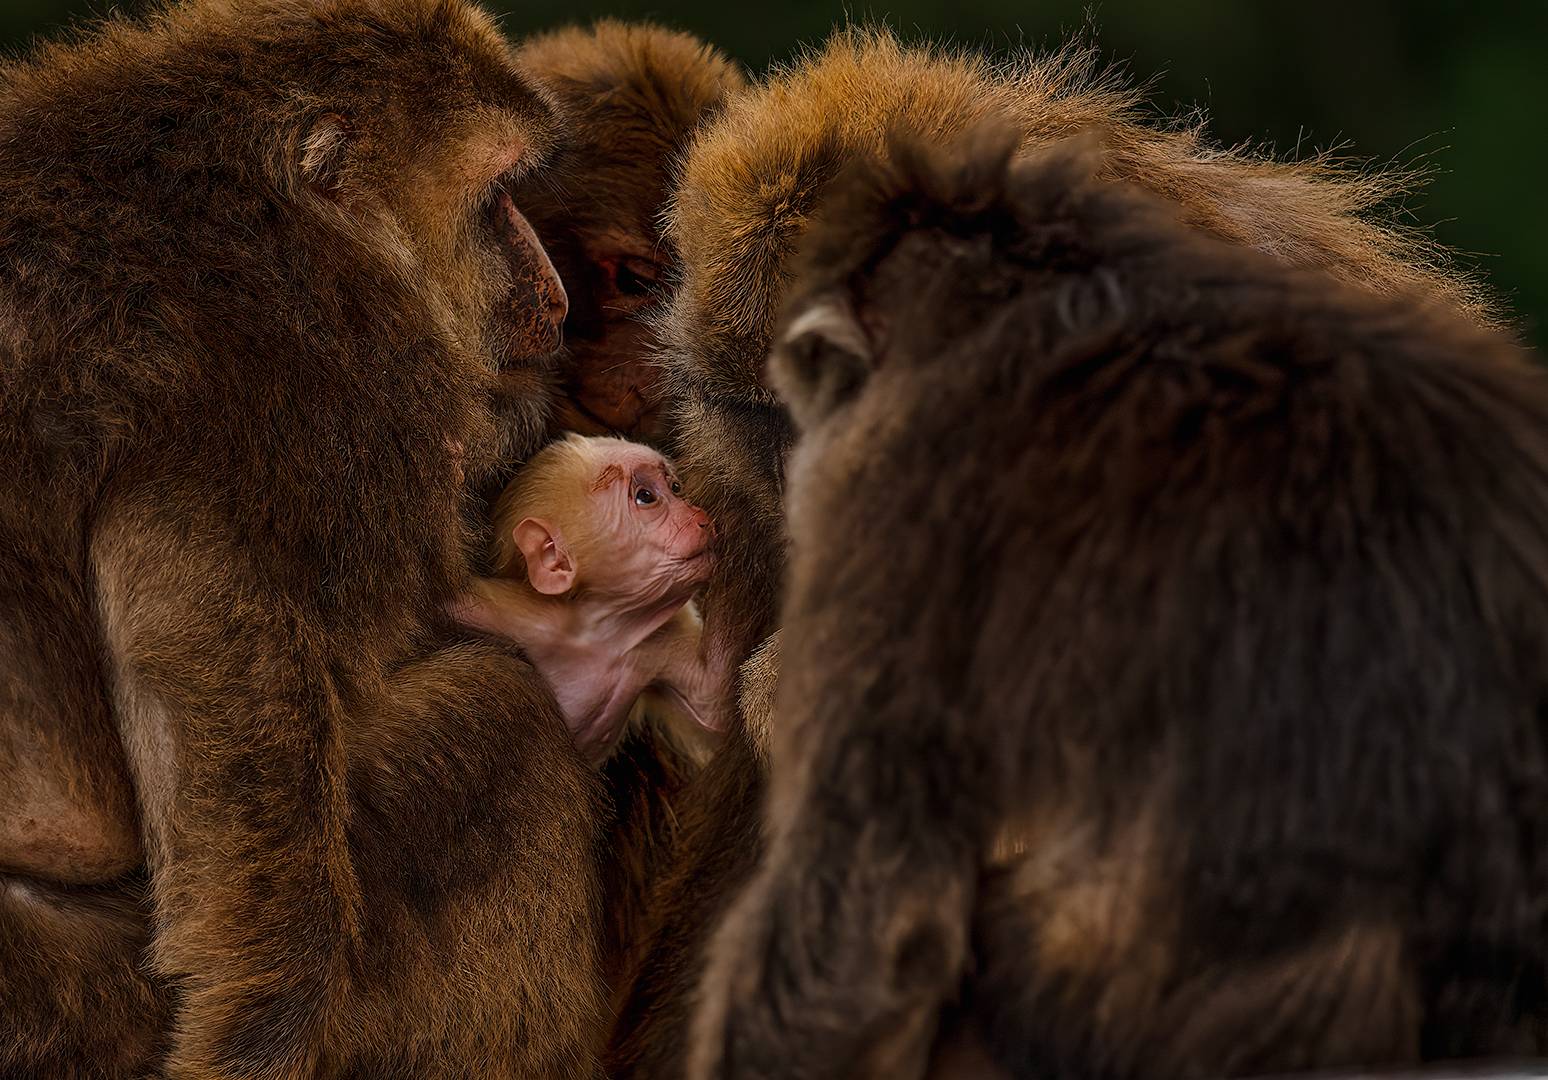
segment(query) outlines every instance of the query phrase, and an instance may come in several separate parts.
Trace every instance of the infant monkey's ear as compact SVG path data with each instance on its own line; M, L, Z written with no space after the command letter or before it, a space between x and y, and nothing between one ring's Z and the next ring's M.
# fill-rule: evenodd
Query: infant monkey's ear
M513 529L512 535L516 546L524 558L528 579L533 589L541 594L555 596L568 593L576 582L577 570L573 556L558 526L531 517L522 519Z
M788 405L796 422L804 427L820 421L858 394L872 369L873 347L847 299L835 292L819 294L794 309L776 343L769 366L770 383Z

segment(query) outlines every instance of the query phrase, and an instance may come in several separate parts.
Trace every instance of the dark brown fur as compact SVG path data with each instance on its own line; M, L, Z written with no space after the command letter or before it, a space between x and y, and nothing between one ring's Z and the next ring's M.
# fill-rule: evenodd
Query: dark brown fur
M671 843L656 856L654 881L640 925L641 933L620 992L618 1014L605 1060L609 1076L672 1079L683 1075L687 1033L692 1004L702 969L700 957L703 940L731 898L734 884L744 881L755 865L759 849L761 783L747 783L761 774L749 742L739 738L731 740L681 791L674 803L677 827Z
M1423 297L1387 299L1205 235L1155 196L1109 181L1091 144L1012 164L1017 134L998 129L962 147L898 149L836 190L807 239L808 257L770 373L802 432L788 469L791 561L763 864L714 937L694 1028L691 1077L911 1077L924 1072L941 1011L959 998L1003 1066L1018 1075L1182 1079L1543 1051L1545 1033L1548 782L1548 380L1526 353Z
M590 1076L600 1013L596 780L572 751L550 694L510 649L455 638L441 610L467 579L464 472L476 484L502 448L529 453L547 427L542 394L525 398L502 436L488 407L498 372L527 364L557 329L551 276L538 246L500 250L485 212L492 184L543 157L556 125L487 18L459 0L208 0L105 26L6 69L0 97L0 449L9 470L0 521L0 769L22 772L47 814L67 807L80 823L73 837L41 836L6 802L0 885L0 1075L141 1075L165 1061L175 1076Z
M558 420L567 429L596 434L614 431L647 440L659 434L654 365L650 362L648 324L676 270L675 246L661 235L660 224L676 159L699 123L743 84L740 71L717 50L688 35L650 26L604 20L589 29L569 28L523 42L519 55L523 70L555 98L568 117L568 138L547 169L519 188L521 205L554 259L569 292L570 309L558 372L563 391Z
M746 656L772 629L781 561L781 463L790 433L784 411L762 380L764 363L794 249L833 176L849 161L885 157L888 134L899 130L927 140L949 139L983 121L1001 122L1016 133L1022 154L1084 130L1100 129L1108 142L1103 175L1135 182L1175 202L1185 220L1223 238L1279 256L1293 264L1319 267L1376 292L1426 289L1481 315L1487 308L1474 284L1450 270L1426 238L1389 226L1372 211L1402 191L1404 175L1345 169L1323 158L1291 163L1212 146L1200 127L1168 127L1145 118L1139 93L1099 67L1094 51L1083 48L996 63L974 54L905 46L882 31L849 30L754 88L732 95L722 114L694 139L684 161L667 232L682 254L681 283L660 321L663 360L671 385L673 454L699 503L723 526L720 570L705 603L707 632L734 656Z
M657 328L668 386L670 448L695 501L715 518L719 532L719 568L703 604L710 646L735 659L755 654L754 684L767 687L779 671L776 603L783 570L783 469L791 434L788 415L763 380L764 363L796 246L830 183L847 162L886 157L888 132L903 131L928 141L950 140L976 124L997 119L1016 131L1021 154L1081 131L1099 128L1108 138L1103 175L1136 182L1174 201L1187 221L1231 241L1270 252L1290 263L1320 267L1377 292L1428 291L1470 313L1487 317L1489 305L1472 282L1454 272L1424 238L1383 224L1376 210L1403 188L1403 176L1347 170L1324 158L1288 163L1211 146L1201 128L1164 126L1144 118L1140 94L1099 69L1093 51L1079 48L997 64L976 55L905 46L884 33L851 29L755 86L731 95L725 110L695 138L684 160L666 235L681 250L681 281ZM676 996L690 993L708 919L757 860L757 823L734 819L735 808L757 806L768 718L746 697L737 711L753 722L730 736L738 745L713 776L684 790L678 812L700 828L684 839L677 858L725 870L718 879L669 874L655 902L655 974L646 973L636 989L645 996L614 1032L613 1059L657 1063L650 1075L677 1075L685 1042ZM718 814L715 802L736 791L735 805Z

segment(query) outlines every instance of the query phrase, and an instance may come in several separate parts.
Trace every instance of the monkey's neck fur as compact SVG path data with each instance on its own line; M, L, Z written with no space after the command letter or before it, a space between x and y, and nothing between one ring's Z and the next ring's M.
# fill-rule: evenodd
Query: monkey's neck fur
M691 601L671 599L644 606L593 594L550 597L538 593L525 581L489 578L475 582L473 603L460 614L464 621L517 642L552 687L577 745L595 760L603 759L622 731L633 704L646 689L660 690L705 727L719 727L715 719L716 679L699 655L701 621Z

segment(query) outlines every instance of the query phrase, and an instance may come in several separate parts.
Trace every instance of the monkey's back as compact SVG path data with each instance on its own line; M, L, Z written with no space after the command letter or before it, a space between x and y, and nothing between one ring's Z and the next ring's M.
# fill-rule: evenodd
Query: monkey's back
M242 541L265 551L273 574L314 581L319 554L339 605L381 606L389 579L373 568L392 566L399 586L438 576L461 541L455 491L446 481L445 447L425 440L430 429L465 438L475 424L483 361L458 342L403 256L401 242L306 190L289 165L306 103L297 95L332 89L316 44L325 38L342 70L359 57L299 11L221 11L190 6L140 21L114 20L76 40L48 46L6 69L0 99L0 445L17 470L0 524L9 550L28 549L62 567L82 565L87 527L110 488L157 482L188 488L249 532ZM418 490L437 506L408 508L395 494ZM387 91L362 84L362 103ZM340 482L356 491L353 500L338 499Z
M980 863L968 1004L1008 1067L1120 1076L1214 1075L1542 1049L1548 765L1540 710L1548 661L1548 384L1520 350L1420 301L1379 299L1184 230L1149 200L1061 169L1027 167L1006 193L966 192L943 208L907 191L878 216L893 233L873 278L847 279L887 344L854 401L806 436L791 469L792 572L781 700L801 717L785 746L796 789L875 808L868 844L908 846L921 869L966 844Z

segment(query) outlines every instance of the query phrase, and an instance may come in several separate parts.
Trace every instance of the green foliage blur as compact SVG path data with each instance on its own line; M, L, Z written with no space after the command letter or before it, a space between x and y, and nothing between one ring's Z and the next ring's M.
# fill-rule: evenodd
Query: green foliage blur
M876 0L873 7L846 7L843 0L793 0L761 5L710 0L484 0L505 13L505 27L515 34L605 15L655 20L703 35L756 71L822 38L834 23L883 18L902 33L1000 50L1023 46L1050 47L1090 25L1105 54L1152 84L1156 109L1171 115L1202 106L1216 138L1227 144L1251 140L1289 154L1336 146L1362 158L1424 166L1432 172L1431 184L1407 206L1412 219L1467 256L1505 300L1530 339L1548 345L1548 196L1540 186L1548 176L1548 0L1296 0L1110 0L1093 8L1090 0ZM109 0L0 0L0 45L13 53L72 20L109 11ZM133 11L139 1L116 5Z

